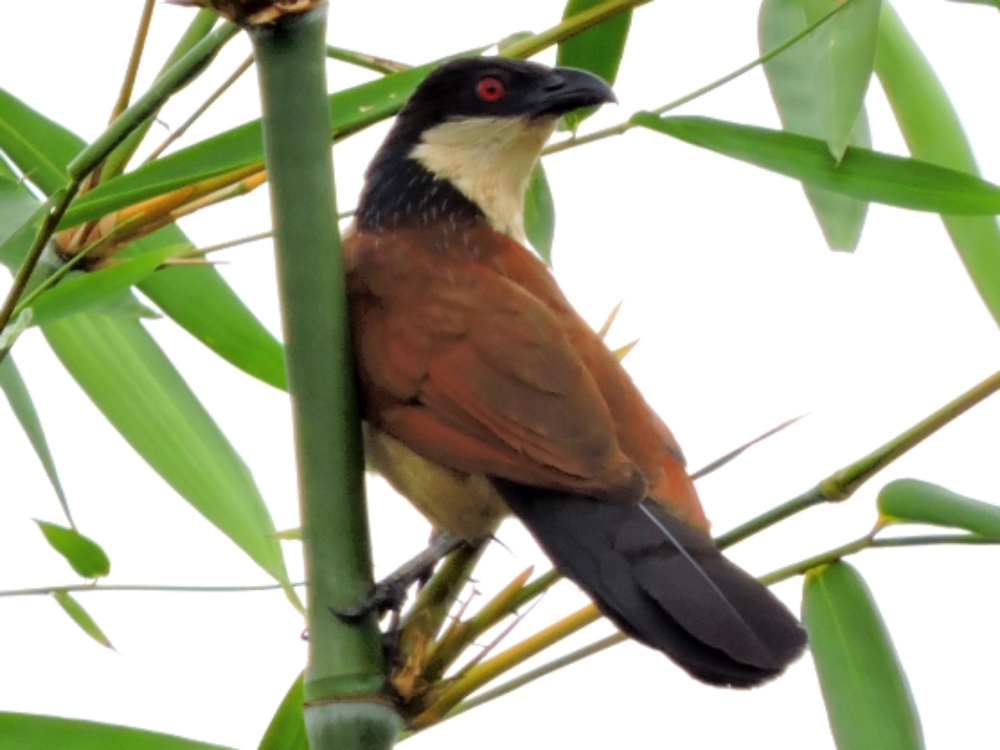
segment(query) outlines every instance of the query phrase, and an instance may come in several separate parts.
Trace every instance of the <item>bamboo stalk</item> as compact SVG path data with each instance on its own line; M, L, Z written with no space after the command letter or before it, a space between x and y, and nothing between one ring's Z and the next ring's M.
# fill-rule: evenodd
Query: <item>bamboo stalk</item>
M364 496L362 446L353 372L333 178L325 66L326 5L322 4L303 13L282 16L271 24L250 27L261 92L265 154L268 169L295 438L308 595L309 659L305 675L305 718L311 747L315 750L373 750L391 747L403 723L387 697L380 633L374 615L349 620L332 614L362 605L372 591L372 564Z

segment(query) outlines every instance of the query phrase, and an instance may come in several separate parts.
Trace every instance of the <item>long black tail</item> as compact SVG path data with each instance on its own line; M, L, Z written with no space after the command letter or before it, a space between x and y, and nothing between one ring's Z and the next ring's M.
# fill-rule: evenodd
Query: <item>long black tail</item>
M676 519L649 498L638 507L613 504L580 495L542 490L502 480L493 480L496 487L559 570L589 594L599 609L628 635L664 653L694 677L710 684L749 687L776 676L803 652L806 634L790 611L762 584L722 556L707 535Z

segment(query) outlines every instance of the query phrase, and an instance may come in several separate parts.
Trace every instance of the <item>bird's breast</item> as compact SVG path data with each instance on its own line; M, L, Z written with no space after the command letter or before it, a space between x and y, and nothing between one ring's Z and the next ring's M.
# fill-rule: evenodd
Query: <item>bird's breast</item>
M401 442L366 423L364 432L366 458L369 468L382 475L398 492L409 500L436 528L448 530L470 540L482 538L495 531L500 522L508 513L506 504L485 476L468 474L435 463L416 453Z

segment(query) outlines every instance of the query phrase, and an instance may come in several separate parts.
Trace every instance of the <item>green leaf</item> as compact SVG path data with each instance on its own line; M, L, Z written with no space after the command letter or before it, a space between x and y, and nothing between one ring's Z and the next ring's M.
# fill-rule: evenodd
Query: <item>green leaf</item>
M871 75L877 37L880 0L853 0L850 5L800 41L765 63L765 71L774 101L784 129L798 134L825 139L835 159L841 158L847 145L870 148L871 140L864 100ZM856 249L867 213L867 203L804 183L804 190L831 249L848 251ZM757 23L761 53L775 48L816 23L836 7L836 0L764 0Z
M191 249L190 245L173 245L140 255L91 273L80 273L63 281L39 295L31 304L33 324L42 325L110 302L122 296L134 285L150 275L169 258Z
M283 347L238 296L215 267L207 264L168 267L148 276L139 283L139 289L155 303L169 317L220 356L245 372L279 389L286 388L286 374ZM130 244L124 254L158 252L165 248L191 242L176 225L171 224Z
M791 133L700 117L660 117L651 113L638 113L631 118L634 123L674 137L687 142L823 188L862 199L915 210L960 214L1000 214L1000 187L972 175L915 159L908 159L865 149L849 147L840 163L836 164L823 141Z
M930 524L964 529L988 538L1000 539L1000 506L995 505L970 498L933 484L913 479L900 479L885 485L879 493L877 503L879 514L887 520Z
M860 114L871 77L876 48L881 0L853 0L847 7L796 44L765 63L765 70L774 100L784 127L792 132L825 139L835 160L841 158ZM758 32L761 51L766 52L813 25L837 7L839 0L765 0L760 9Z
M32 213L19 225L5 227L0 232L7 236L0 245L0 262L13 272L19 267L31 246L45 216L54 204L55 200L50 198L43 202L39 202L33 198L35 207Z
M86 144L79 138L31 108L0 87L0 148L25 175L47 195L64 186L68 181L65 168Z
M182 35L162 66L157 77L161 76L173 65L210 33L218 18L212 8L201 8L193 17L186 30ZM113 150L105 161L102 171L104 177L121 174L155 121L152 115Z
M86 610L70 594L63 590L53 591L53 597L67 615L89 636L103 646L115 651L110 641Z
M0 735L3 739L3 750L105 750L232 750L221 746L178 737L129 727L51 716L6 712L0 712Z
M38 199L19 178L4 159L0 156L0 262L12 267L19 263L34 236L34 230L40 223L44 214Z
M1000 0L949 0L952 2L970 4L978 4L988 6L995 8L1000 9Z
M133 171L102 184L73 203L59 226L65 228L103 216L114 211L201 181L257 165L263 166L262 138L260 120L255 120L144 165ZM419 83L439 63L434 63L387 75L374 81L330 95L329 102L334 138L342 138L391 116L399 109Z
M35 519L36 523L50 546L63 556L77 574L85 578L94 579L107 576L110 571L110 562L104 550L95 542L74 529Z
M274 715L257 750L310 750L306 729L303 710L304 694L303 677L301 673L289 689Z
M281 345L245 305L215 268L205 265L170 268L147 277L139 286L167 315L215 352L237 367L269 384L279 388L285 388L284 354ZM0 261L11 267L18 265L31 242L38 226L48 207L39 203L23 185L19 188L39 207L8 240L0 245ZM138 253L158 251L166 247L192 243L176 225L171 224L146 237L134 241L119 254L124 258ZM63 141L83 144L75 135L50 122L50 128L58 131ZM0 224L0 238L5 230Z
M625 10L560 42L557 51L557 65L583 69L595 73L611 84L615 82L626 45L632 16L632 10ZM604 0L568 0L563 13L563 21L598 4ZM590 107L567 114L563 120L568 130L575 131L583 120L595 112L598 107Z
M279 582L289 583L279 545L271 536L275 530L270 515L247 467L155 341L139 321L84 312L41 327L56 355L89 397L133 448L181 495Z
M555 227L555 207L549 184L541 162L534 169L525 197L524 212L524 227L528 240L539 255L549 266L552 262L552 249Z
M912 155L928 162L974 174L978 171L969 141L945 89L890 4L886 1L882 14L875 70ZM943 216L943 222L973 282L995 321L1000 322L1000 231L993 217Z
M845 562L839 562L808 572L805 578L803 605L803 622L806 627L834 739L839 750L917 750L924 747L921 725L907 679L871 593L856 570Z
M23 224L29 220L39 204L37 198L7 169L3 159L0 159L0 246L21 228Z
M47 476L54 489L68 520L72 521L68 502L60 482L54 460L49 448L42 425L26 385L16 365L12 355L9 351L0 363L0 387L8 401L14 414L29 440L44 469Z

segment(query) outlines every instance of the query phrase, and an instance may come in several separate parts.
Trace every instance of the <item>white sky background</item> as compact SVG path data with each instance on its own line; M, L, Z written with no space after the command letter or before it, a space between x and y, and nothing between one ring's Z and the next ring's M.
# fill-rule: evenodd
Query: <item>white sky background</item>
M626 301L609 339L613 346L641 338L625 365L680 440L695 469L789 417L809 411L809 418L699 484L705 507L720 532L791 497L890 438L1000 367L997 332L935 217L874 206L857 254L828 252L797 183L654 134L636 132L552 157L545 162L557 204L555 273L587 320L598 326L616 301ZM304 657L300 620L279 594L80 593L79 597L118 648L118 654L93 645L46 597L0 599L0 710L48 713L144 727L241 748L254 748ZM627 643L408 741L407 748L576 746L833 748L811 661L807 655L776 682L750 693L702 687L653 651ZM79 526L103 545L113 561L109 583L230 584L265 582L263 574L231 543L180 500L117 436L60 367L36 331L20 339L14 353L36 400ZM994 747L998 656L994 548L871 551L853 559L873 590L911 681L929 747ZM4 4L0 85L89 140L100 133L116 94L141 3L124 0ZM655 3L637 10L617 89L620 102L585 124L582 133L665 103L756 57L756 2ZM875 491L892 477L915 476L985 500L1000 499L996 452L1000 402L988 401L892 466L843 506L817 509L733 549L732 557L759 574L860 536L873 524ZM559 21L563 0L493 3L372 1L333 4L330 42L416 64L522 30L540 31ZM165 319L149 325L251 467L280 528L297 525L286 397L234 370ZM1000 68L1000 24L995 10L931 0L899 1L898 9L954 98L987 179L1000 180L995 74ZM64 520L42 471L8 410L0 406L0 590L76 582L72 573L48 548L30 519ZM373 480L370 493L378 573L385 574L424 543L428 527L418 516ZM269 242L225 251L222 272L273 330L279 330ZM682 110L775 127L778 121L759 70ZM268 228L266 190L183 223L194 242L206 245ZM530 564L548 568L523 531L508 523L481 574L481 590L493 592ZM191 131L186 143L257 116L256 79L250 73ZM353 207L364 166L386 130L382 126L335 149L340 208ZM249 46L240 39L226 47L210 83L191 86L161 116L174 127L244 58ZM192 12L163 5L157 11L141 85L148 82ZM569 584L560 584L514 633L526 634L584 602ZM876 148L902 153L903 147L876 83L869 99ZM340 89L370 75L333 63L330 84ZM605 623L590 627L571 642L582 646L610 631ZM800 579L775 589L797 611Z

